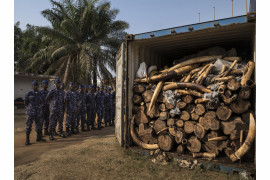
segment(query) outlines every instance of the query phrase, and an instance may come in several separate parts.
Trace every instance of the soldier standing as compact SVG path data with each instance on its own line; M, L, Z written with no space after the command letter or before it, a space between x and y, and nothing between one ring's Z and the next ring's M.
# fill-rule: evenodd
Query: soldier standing
M76 122L77 104L77 98L75 90L74 85L71 81L69 84L69 88L70 90L65 93L65 97L66 113L66 130L67 136L70 136L70 133L75 134L74 133L74 129L76 128ZM71 128L71 132L70 132L70 128Z
M48 131L49 121L49 116L50 114L49 109L49 105L45 100L46 97L49 92L47 89L48 87L48 81L46 80L44 80L42 81L43 89L40 91L43 102L41 109L42 107L42 124L44 127L44 135L49 135Z
M50 140L54 140L53 133L54 131L55 133L55 122L59 119L61 118L61 113L63 100L61 98L62 94L61 96L60 84L61 82L57 77L54 82L55 88L49 92L45 100L50 103L50 114L49 129L50 133L49 131L50 137L49 135ZM60 136L62 137L66 137L61 133Z
M98 130L102 129L101 128L101 122L103 117L104 101L104 92L102 88L98 87L97 89L98 91L96 95L96 109L98 118L97 122L98 120Z
M76 129L75 134L78 134L79 132L79 127L78 129L79 125L80 117L80 113L79 108L80 110L80 106L79 101L80 103L79 99L80 100L79 96L80 98L80 94L79 89L78 91L80 85L78 83L75 87L75 94L77 102L77 106L76 117L75 125L76 123Z
M60 136L62 137L63 133L63 122L64 118L65 106L64 100L65 94L64 87L64 83L60 83L60 95L61 95L60 97L61 101L60 106L61 104L60 111L60 119L58 119L58 131ZM57 122L55 123L55 127L56 129Z
M113 91L112 96L112 126L114 126L115 114L116 99L116 93L117 92Z
M106 89L105 96L104 104L105 108L104 115L105 127L107 127L108 122L111 127L111 117L112 101L112 97L110 93L110 89L109 87Z
M96 93L94 91L94 87L95 89L94 85L89 85L89 89L86 97L87 113L87 123L86 121L87 126L87 130L90 130L89 126L91 125L91 129L95 129L94 125L96 114L96 102L95 97L96 99Z
M24 102L24 103L26 107L27 120L26 121L26 140L25 145L29 145L30 143L30 135L32 128L33 121L35 121L35 129L37 133L37 138L36 140L37 142L44 141L42 142L46 141L46 140L42 138L42 117L40 116L41 114L41 104L43 103L41 95L39 91L38 90L38 83L35 79L32 83L32 89L34 89L30 91L25 95Z
M85 87L84 85L80 85L79 92L80 92L79 95L79 114L80 112L79 120L82 120L81 121L81 130L84 132L85 131L84 126L85 128L86 114L87 110L86 105L86 100ZM78 122L79 125L79 121Z

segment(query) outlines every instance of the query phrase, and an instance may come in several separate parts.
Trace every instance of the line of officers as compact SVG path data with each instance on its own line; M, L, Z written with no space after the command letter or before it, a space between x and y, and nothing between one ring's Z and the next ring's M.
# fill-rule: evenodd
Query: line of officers
M115 90L113 93L109 87L105 89L103 86L97 88L93 85L80 85L76 86L73 82L69 82L69 90L65 92L63 83L57 78L54 82L55 88L50 91L47 90L48 86L48 81L43 79L42 84L43 89L39 91L39 84L35 79L32 83L32 90L25 94L24 102L26 109L27 120L26 121L26 140L25 145L30 145L30 135L33 122L35 122L35 129L37 133L36 142L43 142L47 140L43 138L42 129L44 129L44 135L49 135L49 140L54 140L54 136L58 135L63 138L72 134L79 134L79 126L81 127L81 131L90 131L90 128L95 130L95 120L97 114L97 129L100 130L101 128L102 119L104 118L105 127L110 126L114 126L115 108ZM65 125L66 133L63 133L63 129L64 113L66 113ZM58 123L58 133L55 131Z

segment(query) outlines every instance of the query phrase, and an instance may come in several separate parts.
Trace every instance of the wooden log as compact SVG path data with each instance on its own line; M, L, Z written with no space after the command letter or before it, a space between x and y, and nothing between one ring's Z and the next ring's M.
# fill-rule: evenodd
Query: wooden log
M250 101L245 100L241 99L239 99L235 101L230 105L231 110L235 113L237 114L241 114L247 111L251 106L251 105Z
M140 109L139 107L139 111L135 116L135 122L138 126L140 123L149 123L150 122L148 118L145 113L145 106L143 105L141 105Z
M194 159L195 158L201 157L206 158L215 158L216 156L216 154L214 153L209 153L203 152L205 153L192 153Z
M232 111L229 107L225 106L219 106L216 112L217 117L221 120L223 121L227 121L231 116L232 115Z
M143 85L139 84L136 84L133 89L134 92L138 94L142 94L146 89Z
M190 118L190 114L186 111L182 111L181 116L180 114L180 119L184 120L185 121L189 120Z
M202 139L205 135L205 130L203 126L201 124L197 123L194 127L194 133L198 138Z
M187 148L182 144L178 145L178 146L176 151L179 155L184 153L185 152L185 148Z
M193 104L188 104L186 108L187 112L190 114L194 112L195 112L195 110L196 106Z
M198 120L200 116L199 115L195 113L191 113L191 119L197 121Z
M225 93L225 91L227 87L227 86L223 84L224 85L220 85L217 91L219 91L217 92L221 94Z
M221 94L221 97L223 101L226 105L230 105L231 103L237 99L237 94L235 94L231 97L226 96L228 95Z
M214 153L217 157L219 154L218 148L217 145L218 147L217 143L211 142L204 142L202 146L202 150L205 151L207 151L209 153Z
M228 82L227 87L228 89L232 91L235 91L239 89L240 87L240 83L234 79L232 79Z
M194 123L190 121L186 121L184 125L184 129L185 133L190 134L194 132Z
M208 119L204 118L205 117L200 117L199 119L199 123L203 126L205 130L209 130L210 128L210 123L208 123Z
M217 118L208 118L200 117L199 122L204 128L206 130L210 130L208 129L215 130L219 130L220 128L220 124L218 120L215 119Z
M182 120L177 120L175 123L176 126L179 127L179 128L184 126L184 121Z
M213 130L219 130L220 128L220 122L216 119L211 119L207 121L210 123L210 129Z
M185 109L185 108L187 104L185 102L181 101L177 103L177 107L180 109Z
M132 110L132 114L137 114L139 111L139 106L133 105Z
M214 111L209 111L204 114L204 118L207 119L216 118L216 112Z
M216 101L210 101L206 104L206 108L211 110L215 110L216 109L220 106L220 102L219 99L216 99Z
M226 77L231 70L233 69L237 62L237 60L234 60L234 61L231 65L227 71L225 71L223 75L222 76L222 77Z
M164 98L162 91L161 91L158 96L157 101L158 102L160 103L163 102L163 98Z
M147 112L148 114L151 110L153 106L156 102L158 96L163 86L164 82L162 81L160 81L157 85L153 94L152 97L149 107Z
M168 117L168 112L161 112L159 115L159 119L162 120L166 120Z
M171 126L168 128L169 130L170 135L175 136L176 132L175 127L173 126Z
M199 98L195 100L194 103L197 104L205 103L210 101L210 99L203 98Z
M235 78L234 76L226 76L228 77L224 77L216 78L215 81L220 81L227 82Z
M139 136L138 136L140 140L144 143L149 144L157 144L157 139L155 138L150 134L143 134Z
M195 153L200 152L201 148L201 142L195 137L191 137L188 141L187 145L187 149L191 152Z
M251 93L251 88L250 88L246 86L245 87L241 87L240 91L239 92L239 98L244 99L248 99L250 97Z
M245 86L247 85L247 81L250 80L252 74L255 67L255 63L253 61L249 61L244 70L244 73L241 80L241 86Z
M176 92L174 93L181 95L192 95L198 97L203 97L203 94L198 92L199 91L189 90L183 90L179 89L174 91Z
M163 87L163 91L175 89L183 89L188 88L199 91L205 93L211 93L212 91L201 85L193 83L189 83L181 82L177 83L173 82L175 83L171 83Z
M188 104L192 102L193 101L193 97L190 95L187 95L183 96L183 101Z
M175 141L177 144L181 143L185 136L185 133L183 129L181 128L177 130L176 129L175 136Z
M165 151L169 151L173 148L174 144L175 144L173 139L172 138L172 137L167 134L163 135L164 134L160 134L158 137L158 145L161 150Z
M150 118L159 117L159 109L157 104L155 103L152 107L152 109L151 110L147 112L147 114ZM147 110L148 108L149 110L150 103L146 103Z
M151 90L147 90L141 95L143 95L144 101L145 103L149 103L151 100L153 95L153 91Z
M221 125L222 130L225 135L230 135L230 139L233 140L239 139L240 137L240 133L242 129L245 132L247 132L248 127L247 124L244 123L240 117L236 117L233 121L226 122L222 122Z
M205 109L204 105L200 104L197 104L195 109L195 113L198 115L203 115L205 113Z
M176 121L172 118L171 118L167 120L167 125L170 126L174 126L175 122Z
M176 65L168 69L161 71L163 72L167 72L181 67L192 64L207 62L216 60L217 59L223 57L221 56L200 56L202 57L198 57L187 60Z
M229 74L230 75L243 75L244 71L245 72L244 68L240 68L242 69L232 69Z
M169 110L174 108L174 106L170 104L170 103L165 100L165 105L168 110L169 108Z
M163 103L159 105L159 107L160 111L164 112L168 110L166 107L167 106Z
M166 122L161 120L156 120L154 123L154 127L153 127L156 133L166 128L167 126L166 127Z
M143 99L140 95L134 94L132 99L134 104L139 105L140 105L141 102L143 102Z

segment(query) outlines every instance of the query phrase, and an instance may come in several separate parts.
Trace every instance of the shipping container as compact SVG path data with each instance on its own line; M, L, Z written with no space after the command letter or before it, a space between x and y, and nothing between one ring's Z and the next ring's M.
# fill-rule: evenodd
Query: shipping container
M256 13L247 13L249 14L240 16L200 23L171 28L149 32L134 35L130 34L126 36L126 40L122 44L118 52L116 59L117 66L116 71L116 124L115 131L117 139L120 145L124 147L131 147L132 141L130 134L130 124L132 117L132 108L133 104L132 100L133 92L133 86L140 63L144 62L150 65L156 65L160 69L166 65L170 67L173 65L173 61L181 58L187 55L195 54L199 51L218 46L228 49L234 48L239 52L241 52L244 60L252 60L256 62ZM255 111L255 104L253 104L253 108Z

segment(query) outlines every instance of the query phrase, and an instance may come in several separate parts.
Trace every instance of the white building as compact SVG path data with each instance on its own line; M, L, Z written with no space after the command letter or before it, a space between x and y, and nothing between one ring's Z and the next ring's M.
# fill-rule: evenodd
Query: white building
M54 82L55 78L57 78L56 76L42 75L35 74L23 73L15 72L14 75L14 100L21 98L23 99L26 93L32 89L32 82L33 80L37 80L39 84L40 89L42 89L42 80L48 80L49 82L48 86L49 84L48 90L50 90L54 88L53 80Z

